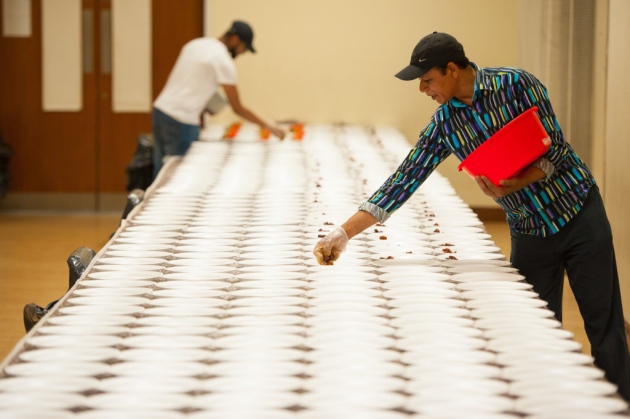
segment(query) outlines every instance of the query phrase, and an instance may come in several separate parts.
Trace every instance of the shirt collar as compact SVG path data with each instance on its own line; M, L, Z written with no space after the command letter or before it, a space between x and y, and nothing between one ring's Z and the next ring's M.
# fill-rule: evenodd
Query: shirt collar
M492 85L487 79L485 74L485 70L476 65L475 63L471 62L470 65L474 68L476 73L474 83L473 102L481 95L483 95L483 91L488 90L493 90ZM466 107L469 106L460 101L456 97L449 100L450 104L455 107Z

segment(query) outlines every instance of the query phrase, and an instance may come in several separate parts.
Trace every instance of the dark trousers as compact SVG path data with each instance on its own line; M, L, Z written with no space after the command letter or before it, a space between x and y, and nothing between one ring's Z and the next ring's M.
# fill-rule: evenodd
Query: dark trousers
M534 288L541 298L546 301L558 320L562 322L562 296L565 271L579 307L591 346L591 351L595 364L604 371L607 379L618 386L618 392L625 399L630 401L630 364L616 263L610 226L598 187L593 185L580 212L555 235L548 237L536 237L511 231L511 262Z

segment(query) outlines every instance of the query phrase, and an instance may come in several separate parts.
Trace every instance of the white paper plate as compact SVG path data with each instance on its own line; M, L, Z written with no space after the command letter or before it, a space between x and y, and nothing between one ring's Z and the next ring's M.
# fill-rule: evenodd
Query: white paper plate
M448 306L436 302L432 303L425 303L418 305L403 307L395 307L390 310L390 315L394 317L392 320L392 325L399 327L421 321L426 321L433 316L433 321L442 320L447 320L462 326L473 326L474 322L470 319L464 318L470 312L466 308L454 306Z
M474 264L450 265L446 267L447 271L452 274L464 273L473 272L480 272L478 271L488 272L511 273L518 274L518 270L512 266L494 265L485 263L483 264Z
M335 408L352 407L370 409L394 409L404 406L406 402L406 397L398 393L391 392L375 393L368 394L361 392L342 392L330 390L332 391L305 393L300 400L300 405L304 406L308 409L315 409L324 408L328 406L335 406ZM361 418L368 418L369 416L360 415Z
M507 289L514 290L530 290L534 287L530 284L525 282L496 281L495 281L481 281L477 282L461 282L456 285L457 288L463 291L484 290L503 290Z
M159 276L161 275L160 271L164 269L164 265L139 265L141 266L127 265L97 264L92 267L92 272L117 271L123 272L144 271L154 271L155 276Z
M107 347L85 347L80 349L64 348L50 348L29 350L19 353L18 358L23 361L28 362L63 362L70 359L77 362L100 362L117 357L121 353L118 349Z
M180 290L220 290L228 288L232 285L228 282L222 281L207 280L199 278L199 280L189 281L176 279L158 282L154 285L159 289Z
M217 328L213 325L207 326L191 326L182 324L176 327L168 326L151 326L135 327L128 332L133 335L179 336L184 335L208 335L216 332Z
M103 325L50 325L46 324L38 328L39 333L47 335L80 335L84 336L99 335L119 335L127 332L129 330L126 326Z
M299 272L306 271L308 268L302 265L278 265L274 266L239 266L238 271L241 273L258 273L279 272Z
M277 325L300 325L304 323L305 318L301 316L292 314L270 315L263 315L263 316L243 314L222 319L221 323L227 326L258 326L263 327Z
M444 298L434 295L416 295L413 299L409 300L410 299L405 300L401 299L389 300L387 304L392 307L399 308L406 308L415 305L435 304L440 305L447 307L461 307L463 308L466 304L466 302L462 300L453 298Z
M568 380L558 377L555 379L549 376L522 381L510 382L510 394L520 397L534 397L547 394L570 394L576 397L587 396L611 396L616 394L617 390L617 386L605 380Z
M459 283L462 282L478 282L499 281L503 281L514 282L521 281L525 279L525 277L519 274L507 272L502 272L482 271L480 270L476 272L468 272L453 274L452 276L452 280Z
M141 376L123 376L119 377L114 377L103 380L99 383L98 389L105 392L112 393L124 393L135 394L140 393L144 394L148 393L157 394L174 394L198 391L201 389L201 381L195 378L179 377L165 377L149 379Z
M303 266L305 261L300 258L271 258L267 259L254 259L248 260L246 259L238 261L238 267L257 266L269 266L286 265L290 265Z
M205 395L196 397L195 401L200 405L205 406L212 406L212 410L219 412L224 409L228 411L236 410L241 414L243 418L259 416L260 412L266 408L274 408L279 409L297 405L301 397L297 393L285 392L253 392L230 392L212 393Z
M176 239L170 238L146 237L126 237L116 236L114 240L114 244L165 244L170 245L174 244L175 240Z
M219 251L206 252L198 251L194 252L180 251L182 252L173 253L172 256L176 259L232 259L237 257L241 254L236 250L226 251L217 252Z
M167 306L163 307L156 307L148 308L144 311L144 315L151 316L176 316L183 317L192 316L214 316L225 313L225 311L217 307L195 306Z
M238 297L265 297L269 296L276 297L291 296L295 296L304 295L305 291L299 288L283 287L266 287L262 288L242 288L229 291L231 296ZM244 283L238 283L239 286Z
M523 298L504 296L499 296L495 297L491 297L480 299L466 301L466 307L473 309L483 308L491 306L500 307L498 306L507 307L546 307L547 303L543 300L535 298Z
M163 348L132 348L122 351L118 357L122 361L130 362L161 363L197 362L206 361L212 359L212 352L204 349L187 349L177 348L172 350L168 350ZM142 378L146 380L147 377Z
M56 315L49 318L45 324L60 325L101 325L105 326L109 325L114 326L127 326L135 322L136 318L132 316L120 315L112 315L108 314L95 316L84 316L79 314L77 315L68 315L58 316Z
M500 413L514 410L514 401L508 397L496 396L491 396L471 395L467 397L463 395L454 398L450 398L446 395L438 399L432 399L431 396L423 397L411 397L408 406L424 415L425 413L432 414L438 414L445 411L455 413L457 412L467 418L472 417L471 414L477 414L481 417L486 418L488 413Z
M167 251L141 250L127 251L129 250L107 250L102 256L103 260L114 257L137 258L166 258L171 257L174 253Z
M151 293L152 289L148 287L141 287L119 288L85 288L75 289L72 293L72 295L78 297L83 296L87 297L106 296L140 296Z
M552 311L545 308L520 307L513 310L508 307L502 306L504 307L487 307L479 309L470 310L470 316L476 319L504 317L515 317L513 316L528 318L532 317L545 318L552 318L554 315Z
M257 315L259 316L276 315L299 314L305 311L304 307L294 306L243 306L241 307L231 307L227 313L231 315Z
M164 258L152 258L154 257L147 258L125 257L103 257L98 259L97 264L106 265L131 265L135 266L144 265L162 265L168 261Z
M45 409L46 411L54 409L69 409L76 406L85 406L87 403L87 398L79 394L48 392L42 392L8 393L0 394L0 406L10 412L23 411L25 415L21 418L36 417L41 417L41 412ZM35 410L38 412L34 416L30 416ZM65 412L66 418L69 412ZM2 415L6 417L13 417L6 415ZM33 409L35 405L37 409Z
M397 272L392 272L379 275L378 279L387 282L398 282L423 283L431 283L450 281L450 275L439 272L421 272L407 271L408 272L399 271Z
M61 376L49 376L44 380L37 376L11 377L3 378L0 382L0 393L6 394L19 393L46 393L48 394L79 393L86 390L98 388L100 381L95 378L89 377L84 377L60 375Z
M482 350L448 351L434 351L427 353L429 351L418 351L414 352L412 347L410 350L402 354L401 360L411 366L417 365L436 364L449 364L453 363L458 364L485 364L494 363L496 356L493 352ZM408 377L413 379L415 377Z
M66 361L46 362L29 362L12 364L5 367L4 372L10 375L17 376L31 376L44 377L52 375L81 376L86 377L109 373L111 367L105 363L84 361L64 360Z
M209 298L226 296L228 294L226 292L221 290L207 289L198 289L200 288L192 289L181 288L179 289L164 289L156 290L152 292L152 296L156 297L179 298Z
M535 328L524 330L515 330L512 328L499 328L497 329L488 329L483 331L483 335L487 338L491 339L514 336L521 336L525 338L535 339L538 338L552 338L569 339L573 338L574 334L566 329L556 328Z
M507 382L498 379L476 378L460 378L456 380L450 379L446 377L442 379L436 377L431 379L430 383L421 381L410 380L406 387L407 392L414 394L421 394L421 397L432 398L440 398L445 394L451 394L455 398L462 394L466 396L479 395L479 396L492 395L502 395L507 394L509 390L509 386Z
M156 315L141 317L135 320L135 324L143 326L154 326L178 328L184 326L211 326L216 327L220 322L218 318L199 316L170 316L166 315L162 316Z
M559 379L580 381L583 380L598 380L604 377L604 372L597 368L585 365L552 365L544 362L542 363L532 364L531 366L522 364L507 366L502 369L502 377L512 381L519 381L535 379L544 379L544 377L549 377L552 379Z
M444 318L439 318L434 322L421 322L405 324L402 321L397 324L401 324L395 333L398 338L409 338L418 334L422 334L429 338L436 334L439 335L461 337L474 337L476 338L483 337L482 331L478 329L464 325L459 325Z
M259 281L276 280L300 280L304 278L304 274L295 272L287 271L283 271L269 270L262 272L253 272L237 274L236 278L241 281L254 281L261 280Z
M72 296L65 301L70 304L95 306L96 305L129 306L138 306L149 303L150 299L145 297L133 296L100 295L102 296L82 296L74 297Z
M497 297L503 297L534 298L538 297L538 293L529 290L513 289L477 289L479 290L463 291L460 293L460 297L466 300L484 299L490 297L492 298Z
M135 270L129 270L127 271L109 271L91 272L87 275L87 279L82 281L81 284L84 285L88 282L90 282L86 280L92 279L101 280L118 280L123 279L127 281L136 280L145 280L158 278L162 276L161 272Z
M538 328L536 329L545 328L558 328L562 325L555 318L529 317L520 316L516 313L508 316L482 318L475 321L475 326L482 329L509 328L519 327L521 329Z
M426 297L433 296L444 298L455 298L460 296L460 292L455 290L438 287L425 286L419 285L412 285L404 287L390 289L383 292L383 295L388 298L404 300L414 300L418 296Z
M226 252L230 253L233 252L239 252L238 247L233 245L215 245L211 243L200 245L189 244L189 245L184 244L173 247L173 250L178 253L212 253L219 252L217 253Z
M135 305L114 305L101 304L97 305L82 305L63 307L59 308L58 312L62 314L79 315L87 315L91 316L94 315L98 316L105 315L137 315L141 313L145 310L144 307Z
M262 296L258 297L241 297L227 301L226 303L230 306L229 310L238 307L262 307L260 308L278 306L297 306L305 304L308 300L306 298L297 296ZM303 310L305 308L299 307Z
M236 268L233 263L232 265L203 265L181 266L169 266L165 268L168 273L223 273L234 272Z
M166 350L183 349L191 349L212 347L214 343L214 339L205 336L187 335L178 336L177 339L167 339L162 336L143 336L134 336L126 337L121 343L127 347L134 348L162 348Z
M582 345L575 341L566 339L544 338L533 340L526 336L521 337L516 337L508 339L504 338L494 339L488 343L488 349L498 352L513 352L527 349L544 351L565 352L579 351L582 349Z
M89 403L85 404L95 409L103 409L107 410L111 417L118 417L124 412L133 412L133 417L137 417L135 411L146 411L148 406L152 409L161 411L168 410L173 410L192 405L195 400L190 396L180 394L148 393L121 393L106 393L95 395L89 397ZM147 417L155 417L150 414Z
M226 272L214 272L214 268L212 271L199 270L195 272L181 272L167 273L163 275L163 279L168 280L199 281L197 280L228 281L232 282L235 279L234 275Z
M212 308L224 306L226 302L225 299L217 297L214 298L210 297L203 298L203 297L166 297L162 298L157 298L150 300L150 306L157 307L173 307L202 308Z
M244 281L240 281L233 284L233 286L239 289L247 289L251 290L258 289L300 289L301 293L304 293L307 287L308 282L301 280L248 280Z
M176 259L168 261L169 267L172 266L216 266L214 265L224 266L228 265L230 266L234 266L236 262L232 259L213 259L206 258L202 259Z
M247 377L252 374L272 376L287 376L303 374L305 370L304 364L297 362L286 361L268 362L262 363L256 360L250 360L246 359L237 361L215 363L207 366L206 373L219 376L229 376L234 377L243 376Z
M562 352L553 352L533 351L525 349L524 351L497 354L497 362L506 366L512 366L526 364L532 365L544 363L545 364L566 365L589 365L593 362L593 358L587 355L580 353L570 352L566 353Z
M162 243L150 244L112 244L107 247L108 251L127 251L131 252L140 251L162 251L171 250L173 247L173 245L169 243L166 244Z
M515 403L517 410L527 414L558 413L563 413L569 411L574 411L591 412L595 418L598 413L615 413L625 411L628 406L626 402L619 398L589 396L581 395L577 397L573 394L563 395L556 393L531 396L518 398Z
M26 339L26 343L35 347L42 348L59 348L68 347L72 348L91 347L112 347L121 343L122 339L120 337L111 335L109 336L91 336L89 340L81 336L69 336L47 335L40 335L38 336L33 336Z

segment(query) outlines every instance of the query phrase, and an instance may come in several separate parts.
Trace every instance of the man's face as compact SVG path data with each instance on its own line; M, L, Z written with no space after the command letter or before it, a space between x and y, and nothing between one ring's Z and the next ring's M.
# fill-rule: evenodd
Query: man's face
M234 60L237 56L247 52L247 48L245 43L236 35L232 35L228 40L227 45L226 45L229 52Z
M430 70L420 77L420 84L419 88L420 92L425 94L441 105L445 103L455 96L455 80L452 76L452 69L448 66L443 74L441 69L435 67Z

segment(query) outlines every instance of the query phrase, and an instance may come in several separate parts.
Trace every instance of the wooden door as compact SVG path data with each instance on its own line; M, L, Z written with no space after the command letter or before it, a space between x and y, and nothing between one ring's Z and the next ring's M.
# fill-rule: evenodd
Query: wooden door
M111 55L111 26L111 0L82 0L83 42L82 105L81 110L70 112L51 112L42 110L42 4L43 0L31 0L32 34L27 37L4 37L0 27L0 135L16 150L9 166L12 178L8 195L27 195L34 208L38 207L37 196L56 197L60 199L78 199L76 205L67 205L62 207L86 209L112 209L104 196L124 197L127 182L126 169L134 153L139 134L151 131L151 112L115 112L112 108L112 80L111 63L105 62ZM188 41L203 34L203 0L152 0L151 5L152 81L152 99L157 96L164 84L182 46ZM0 26L2 20L0 7Z

